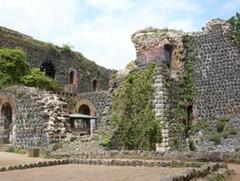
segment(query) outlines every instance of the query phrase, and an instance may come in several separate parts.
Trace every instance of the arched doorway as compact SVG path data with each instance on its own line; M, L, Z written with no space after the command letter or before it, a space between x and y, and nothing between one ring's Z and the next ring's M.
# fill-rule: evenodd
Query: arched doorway
M88 105L84 104L80 106L78 112L82 114L89 115L90 115L90 109Z
M8 103L4 103L1 110L1 118L3 125L3 144L8 144L12 142L12 108L10 104Z

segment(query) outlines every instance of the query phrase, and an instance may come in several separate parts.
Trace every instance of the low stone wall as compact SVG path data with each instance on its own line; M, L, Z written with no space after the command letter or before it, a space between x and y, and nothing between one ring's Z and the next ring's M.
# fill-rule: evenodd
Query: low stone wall
M227 169L227 165L223 163L216 163L204 164L200 163L196 164L194 163L180 162L167 162L159 161L159 162L147 160L117 160L111 159L107 160L93 159L83 159L85 160L79 159L67 159L63 160L59 160L47 161L35 163L20 165L5 167L0 168L0 172L10 171L15 170L20 170L39 167L46 167L59 165L76 164L98 165L109 166L121 166L144 167L172 167L170 168L179 167L187 167L191 168L184 172L177 175L165 176L160 178L160 180L165 181L189 181L189 180L208 176L208 175L218 171L220 169L224 169L223 175L225 173L226 173L230 174L231 172Z

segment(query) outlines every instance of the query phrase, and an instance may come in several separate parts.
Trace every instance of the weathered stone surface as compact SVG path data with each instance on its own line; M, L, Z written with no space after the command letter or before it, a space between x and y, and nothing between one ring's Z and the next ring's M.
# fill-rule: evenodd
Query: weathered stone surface
M41 148L46 146L53 141L58 141L65 138L68 132L67 127L65 127L66 119L63 115L64 113L62 108L63 102L55 95L39 89L26 87L22 86L13 86L1 90L0 97L0 106L11 99L10 104L13 108L13 112L12 125L14 125L14 128L12 128L12 144L17 147L26 147L33 148L37 147ZM0 134L0 138L4 137L3 136L3 120L0 120L0 125L1 129ZM59 115L63 119L59 120ZM60 109L55 109L57 107Z

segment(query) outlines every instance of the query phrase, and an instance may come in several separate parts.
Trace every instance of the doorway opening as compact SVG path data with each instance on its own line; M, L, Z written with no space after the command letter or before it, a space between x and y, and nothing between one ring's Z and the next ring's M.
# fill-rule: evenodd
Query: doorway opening
M12 124L12 108L10 104L8 103L4 103L1 110L1 118L3 122L3 144L10 144L12 141L12 129L13 125Z

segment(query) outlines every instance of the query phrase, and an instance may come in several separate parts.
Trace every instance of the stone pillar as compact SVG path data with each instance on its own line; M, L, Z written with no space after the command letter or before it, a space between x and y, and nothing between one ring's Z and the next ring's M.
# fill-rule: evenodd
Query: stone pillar
M95 128L96 130L96 119L90 119L90 134L93 135L94 133Z
M166 65L160 64L156 66L156 72L154 78L154 85L155 91L153 103L154 107L155 114L156 118L160 120L161 125L165 125L164 126L162 129L162 142L160 143L156 143L156 151L159 152L165 152L169 150L169 126L168 122L165 122L167 119L166 115L169 108L169 104L168 99L169 95L168 90L166 86L166 81L169 75L169 73L167 69L166 70Z

